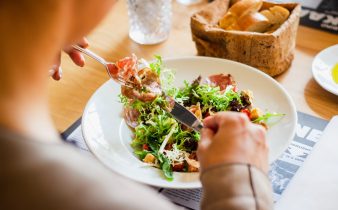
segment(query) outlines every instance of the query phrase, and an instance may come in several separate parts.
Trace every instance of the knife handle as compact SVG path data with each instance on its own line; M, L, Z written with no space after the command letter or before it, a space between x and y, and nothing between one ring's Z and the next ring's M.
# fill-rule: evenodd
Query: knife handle
M202 127L203 129L203 124L198 120L196 120L191 127L196 131L199 132L201 132Z

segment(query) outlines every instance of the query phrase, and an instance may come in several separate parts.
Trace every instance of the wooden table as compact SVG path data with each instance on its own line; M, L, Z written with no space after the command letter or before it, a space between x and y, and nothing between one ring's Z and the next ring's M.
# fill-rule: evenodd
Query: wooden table
M118 1L118 2L102 23L88 36L90 43L90 49L99 54L108 60L114 61L125 56L135 53L138 57L142 57L146 59L152 59L154 54L158 54L166 57L196 55L196 51L195 46L191 38L190 27L190 16L196 11L202 8L206 3L187 7L173 2L173 21L171 33L169 39L163 43L151 46L145 46L139 45L130 40L128 36L128 21L126 3L125 1ZM311 70L311 64L315 55L323 49L330 46L338 43L338 36L336 35L300 26L298 31L296 53L295 58L290 69L286 72L276 78L286 89L290 94L294 101L298 110L328 120L334 115L338 115L338 97L326 91L319 86L312 77ZM52 117L58 130L63 131L82 115L83 110L90 97L108 78L108 77L102 65L88 58L86 65L83 69L74 65L66 55L63 55L63 80L56 82L51 80L49 86L49 98Z

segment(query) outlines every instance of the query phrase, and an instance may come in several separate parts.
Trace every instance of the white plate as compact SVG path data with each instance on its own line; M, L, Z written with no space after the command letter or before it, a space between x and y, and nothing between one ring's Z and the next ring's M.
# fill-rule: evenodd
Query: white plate
M334 65L338 63L338 45L335 45L325 49L318 54L316 56L312 64L312 72L314 77L318 84L328 91L336 95L338 95L338 84L335 83L332 76L331 72Z
M108 81L96 91L89 101L85 109L82 120L82 125L83 135L88 146L92 153L102 162L112 170L126 177L139 182L155 186L169 188L197 188L201 186L198 173L174 173L174 181L170 182L165 180L160 170L152 167L144 167L143 163L135 156L130 145L132 133L125 123L121 115L122 106L119 102L118 95L120 92L120 87L112 81ZM273 79L265 74L249 66L235 62L222 59L203 57L186 57L174 59L165 59L165 65L169 68L175 70L176 74L175 85L182 86L184 80L191 81L199 75L206 76L221 73L229 73L233 75L240 90L249 89L253 91L254 95L254 103L256 107L273 112L283 113L287 115L277 124L268 130L267 136L270 146L270 150L269 161L272 162L284 151L294 136L297 117L295 106L287 92Z

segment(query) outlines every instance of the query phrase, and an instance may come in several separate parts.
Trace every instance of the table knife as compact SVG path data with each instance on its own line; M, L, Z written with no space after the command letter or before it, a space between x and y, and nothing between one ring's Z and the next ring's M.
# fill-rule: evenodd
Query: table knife
M194 130L198 132L200 132L203 127L203 125L201 121L191 112L183 106L177 102L175 100L171 110L168 110L171 115L177 120L183 124Z

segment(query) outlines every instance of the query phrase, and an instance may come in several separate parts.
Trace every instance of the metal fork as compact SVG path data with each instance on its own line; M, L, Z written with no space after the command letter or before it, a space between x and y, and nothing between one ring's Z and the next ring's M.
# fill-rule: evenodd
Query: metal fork
M108 65L113 63L109 62L108 63L105 59L88 49L85 49L77 45L72 45L73 48L80 52L81 52L94 59L103 65L104 65L107 72L110 78L122 85L131 88L135 87L135 86L132 82L126 81L121 77L119 76L116 78L111 75Z
M181 105L178 102L174 101L174 105L171 110L165 110L167 111L176 119L187 126L198 132L200 132L203 127L203 125L200 120L198 120L196 116L191 112ZM109 70L108 64L111 64L104 59L93 52L87 49L85 49L77 45L73 45L72 47L77 50L96 60L103 65L104 65L110 77L111 78L116 81L122 85L133 88L136 85L131 82L128 82L124 80L120 77L116 78L112 77L112 76Z

